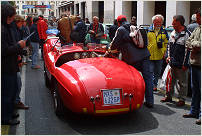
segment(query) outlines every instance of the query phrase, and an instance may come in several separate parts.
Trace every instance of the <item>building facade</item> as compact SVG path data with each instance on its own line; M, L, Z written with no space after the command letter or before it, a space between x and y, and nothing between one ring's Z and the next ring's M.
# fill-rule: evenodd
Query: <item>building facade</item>
M185 25L189 24L190 22L191 15L194 14L195 10L201 7L201 1L176 1L172 0L164 1L144 1L140 0L136 1L128 0L105 0L101 1L95 0L96 1L88 0L63 1L57 0L59 1L43 0L35 0L31 1L16 1L17 13L23 16L30 15L44 15L45 18L48 18L50 16L54 16L59 19L62 14L80 15L83 19L88 18L92 22L92 16L98 16L101 22L108 24L114 23L112 22L118 16L122 14L126 16L129 22L130 22L132 16L137 16L137 25L148 24L152 24L152 17L156 14L162 14L165 19L164 25L167 27L172 25L172 17L177 14L182 14L185 18ZM37 8L33 9L29 8L25 9L22 8L23 5L50 5L50 8Z
M46 0L48 1L40 0L35 0L29 1L21 0L19 1L15 1L16 9L17 14L18 14L24 17L25 19L27 15L28 16L35 16L42 15L46 18L47 18L52 15L53 16L58 16L56 15L57 11L57 6L56 4L60 2L52 1Z
M127 16L128 21L130 21L132 16L136 16L137 18L137 25L147 24L151 24L152 23L152 19L150 18L156 14L161 14L164 16L165 20L164 24L166 27L172 25L172 17L177 14L183 15L185 18L185 25L189 25L191 16L195 11L195 10L201 7L201 1L175 1L171 0L165 1L143 1L137 0L139 1L113 0L96 1L84 0L78 0L76 1L72 1L69 4L66 0L67 3L60 7L59 6L60 13L65 13L67 12L72 14L73 15L79 15L83 18L89 18L90 22L91 21L93 16L97 16L99 17L101 22L108 23L112 23L115 18L119 15L123 14Z

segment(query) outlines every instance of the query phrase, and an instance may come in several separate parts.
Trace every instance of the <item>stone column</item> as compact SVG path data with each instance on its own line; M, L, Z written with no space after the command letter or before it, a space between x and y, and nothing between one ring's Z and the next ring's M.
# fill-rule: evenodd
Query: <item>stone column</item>
M78 3L75 3L74 6L74 14L75 16L77 12L76 11L76 4Z
M92 11L93 13L92 9L93 9L92 5L92 1L86 1L86 8L87 6L86 11L86 16L85 14L86 18L88 18L91 23L92 21Z
M116 0L115 3L115 18L119 17L118 16L123 14L122 12L123 10L122 9L123 3L122 5L122 0Z
M155 12L155 1L145 1L144 4L144 12L143 10L144 14L143 12L144 18L143 23L146 24L151 25L152 23L152 17L154 16Z
M73 6L70 6L70 14L73 15L74 11L73 10L75 9L71 7Z
M107 24L113 24L114 16L114 1L105 0L104 3L104 23Z
M138 27L140 25L151 25L152 23L152 16L153 18L155 11L154 13L155 7L155 2L153 1L137 1L137 23Z
M143 9L144 1L137 1L137 25L140 26L138 25L143 24Z
M175 14L176 16L176 1L167 1L166 4L166 9L167 7L166 12L166 27L171 26L172 26L172 18Z
M122 10L122 14L126 16L127 17L127 21L130 22L131 20L131 18L132 14L131 16L132 10L132 2L130 1L123 1L122 4L123 9Z
M190 18L189 19L190 15L190 1L177 1L176 4L177 10L176 10L178 15L183 15L185 19L185 26L187 26L189 24Z
M82 13L83 15L82 11L81 2L77 3L79 4L79 14L82 18Z
M98 18L99 14L99 1L92 1L92 17L95 16L97 16ZM92 22L92 18L90 21Z
M45 8L44 17L47 18L48 18L49 14L49 12L48 8ZM49 3L50 2L46 1L45 0L44 5L49 5Z

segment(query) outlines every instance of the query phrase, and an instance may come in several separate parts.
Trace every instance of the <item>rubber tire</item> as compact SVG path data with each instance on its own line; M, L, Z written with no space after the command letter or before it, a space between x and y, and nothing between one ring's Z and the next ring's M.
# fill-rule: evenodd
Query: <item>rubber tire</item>
M44 65L44 76L45 86L48 88L50 88L50 84L51 85L47 75L47 72L45 66L45 62Z
M65 109L64 105L58 92L58 88L56 83L55 85L55 88L53 92L54 105L54 109L55 113L58 117L60 117L64 115Z

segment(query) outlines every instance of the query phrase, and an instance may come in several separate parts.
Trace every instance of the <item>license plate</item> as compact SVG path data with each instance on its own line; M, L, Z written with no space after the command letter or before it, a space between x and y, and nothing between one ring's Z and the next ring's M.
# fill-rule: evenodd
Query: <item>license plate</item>
M103 101L104 105L111 105L120 104L120 89L113 89L109 90L102 90L103 97Z

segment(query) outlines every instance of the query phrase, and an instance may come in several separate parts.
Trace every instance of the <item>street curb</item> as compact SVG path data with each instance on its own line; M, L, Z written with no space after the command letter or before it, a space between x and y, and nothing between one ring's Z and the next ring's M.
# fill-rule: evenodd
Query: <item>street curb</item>
M19 115L20 113L19 120L20 120L20 124L16 126L16 135L25 135L25 110L18 110ZM21 78L22 84L21 92L20 94L21 100L24 104L25 102L25 86L26 72L26 66L25 64L22 68Z
M20 119L20 124L18 125L16 125L16 133L14 134L19 135L25 135L25 110L18 110L19 115L20 115L18 119L19 121ZM25 101L25 80L26 70L26 66L25 64L22 68L21 78L22 84L22 86L20 94L21 101L24 103ZM1 125L1 135L8 135L12 133L14 133L10 125Z
M9 134L10 126L8 125L1 125L1 135L8 135Z

